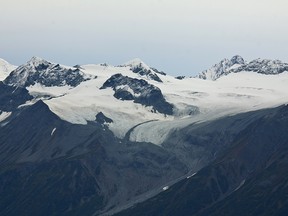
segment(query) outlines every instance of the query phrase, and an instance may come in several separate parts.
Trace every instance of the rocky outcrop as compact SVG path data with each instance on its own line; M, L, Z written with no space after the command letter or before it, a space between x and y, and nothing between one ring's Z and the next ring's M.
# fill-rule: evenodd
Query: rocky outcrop
M63 86L68 85L74 87L78 85L82 82L91 79L91 76L86 75L78 68L69 68L56 64L47 61L43 59L37 57L33 57L30 61L14 70L8 77L4 80L5 84L11 85L19 87L26 87L38 83L44 86Z
M114 92L114 97L121 100L131 100L137 103L141 104L145 106L152 106L153 111L169 115L173 115L173 105L172 105L166 101L160 89L153 85L142 79L131 78L120 74L115 74L108 79L103 85L101 89L109 88L113 88Z

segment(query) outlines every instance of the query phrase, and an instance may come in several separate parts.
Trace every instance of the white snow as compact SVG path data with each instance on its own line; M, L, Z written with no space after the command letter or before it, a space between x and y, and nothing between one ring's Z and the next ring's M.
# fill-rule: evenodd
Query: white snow
M288 72L277 75L266 75L248 72L242 72L240 73L233 73L222 77L215 81L197 79L193 78L181 80L174 80L168 77L164 83L155 83L163 92L167 100L175 105L177 109L182 110L189 105L193 105L199 107L200 111L198 115L174 118L173 121L163 121L151 122L138 126L131 134L130 139L134 141L142 141L151 142L155 144L161 144L170 132L179 128L184 127L190 124L215 119L227 115L232 115L237 113L281 105L288 102L288 96L287 92L288 88Z
M52 111L65 120L77 124L85 124L89 121L94 121L97 113L102 112L108 117L113 119L113 123L109 124L110 129L119 137L123 137L128 130L133 126L146 121L146 119L165 119L164 115L151 112L151 107L144 107L140 104L136 104L131 101L122 101L113 97L114 92L111 88L99 90L100 88L106 80L116 73L121 73L125 76L129 76L135 78L139 78L139 75L134 73L127 68L123 67L119 67L95 65L86 65L82 66L84 72L91 75L97 76L97 78L82 83L78 86L72 89L67 86L61 87L44 87L39 84L28 87L29 92L33 95L50 95L55 97L49 100L42 98Z
M58 87L44 87L39 84L27 88L32 95L42 95L41 99L48 105L51 110L61 118L75 124L87 124L87 121L94 121L97 113L102 112L114 121L107 126L119 137L123 138L129 129L143 122L131 132L130 141L146 141L159 145L163 142L170 132L186 126L190 124L215 119L227 115L231 115L242 112L277 106L288 102L288 71L277 75L266 75L250 72L232 73L220 78L215 81L190 78L179 80L171 76L158 74L163 83L157 82L135 73L130 70L131 65L136 65L140 62L135 60L127 66L116 67L108 65L83 65L81 70L88 75L98 76L97 78L83 82L74 88L69 88L68 86ZM155 113L151 112L151 107L147 107L137 104L132 101L125 101L119 100L113 97L114 91L110 88L104 89L100 89L106 80L116 73L121 73L122 75L140 79L146 79L146 81L160 88L166 100L175 106L175 116L166 116L160 113ZM199 107L200 114L189 116L187 115L192 106ZM49 95L53 98L45 99L44 95Z
M12 65L6 61L0 58L0 81L3 81L10 73L12 71L18 67L13 65Z
M11 114L11 112L1 112L0 110L0 122L1 122L8 118Z
M145 69L148 70L150 70L150 67L140 59L138 58L134 58L136 59L133 59L121 65L122 66L131 67L131 69L133 69L137 67L141 67L140 66Z
M51 136L53 136L53 135L56 130L56 128L54 128L51 133Z
M119 85L121 86L117 86L116 89L117 90L123 90L127 91L131 94L134 95L134 91L127 85Z
M196 175L197 173L198 172L194 173L193 174L186 177L188 179Z
M246 180L244 180L246 179L242 180L238 187L233 191L235 191L239 190L245 183Z
M72 88L72 87L67 85L65 86L60 86L62 87L55 86L47 87L42 85L38 83L35 84L35 85L27 87L27 89L31 95L40 98L42 95L42 97L46 96L55 97L60 97L68 93Z
M165 186L164 188L163 186L163 191L170 189L169 188L169 186Z

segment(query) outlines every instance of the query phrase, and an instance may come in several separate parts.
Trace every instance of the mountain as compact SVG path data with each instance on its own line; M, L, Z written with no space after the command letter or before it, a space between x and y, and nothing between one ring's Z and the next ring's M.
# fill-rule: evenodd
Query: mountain
M192 175L190 175L171 186L162 187L164 191L142 203L136 205L115 215L123 216L130 215L140 216L153 215L193 215L197 216L214 215L286 215L288 207L288 199L284 196L288 193L287 184L287 177L285 174L287 170L287 136L286 129L288 125L288 109L286 105L268 110L263 110L261 114L257 111L245 117L240 115L240 119L253 116L256 118L232 140L232 145L224 151L222 155L217 158L210 164ZM254 116L257 112L258 117Z
M162 81L157 74L157 73L163 75L167 75L163 72L161 72L154 68L149 67L148 65L144 63L141 59L138 58L131 60L120 66L125 67L129 67L132 72L142 75L140 76L146 76L146 78L159 82L163 82Z
M246 64L245 63L244 59L241 56L237 55L235 56L233 56L230 60L228 59L224 59L219 62L221 63L216 64L209 69L202 72L197 75L196 77L201 79L208 80L215 80L219 78L224 75L231 73L231 69L232 70Z
M94 64L66 66L35 57L17 68L0 84L0 194L0 214L9 216L14 215L107 215L118 214L131 215L143 215L144 210L151 215L172 214L177 215L204 214L209 215L222 209L231 214L237 206L232 203L247 204L243 196L251 197L255 194L260 197L258 204L268 200L262 197L261 184L267 185L269 190L263 190L265 195L275 197L275 191L281 193L267 205L267 211L279 206L280 211L285 210L286 202L285 194L286 177L280 173L285 170L286 154L285 145L286 141L288 88L288 73L281 69L276 73L252 73L246 69L239 69L251 63L247 63L238 55L218 66L228 67L230 72L215 81L207 79L191 78L178 79L155 69L136 59L119 66L104 64ZM259 62L254 66L261 67L266 63L266 72L273 68L270 63ZM276 176L267 182L262 182L266 176ZM258 207L249 206L251 212L258 211ZM137 213L130 208L136 204Z
M15 69L16 69L16 66L12 65L3 59L0 58L0 81L3 81L9 74L9 73Z
M117 139L108 128L98 122L92 122L87 125L72 124L64 121L54 114L45 103L40 100L31 106L22 107L15 115L11 114L1 125L0 138L1 151L0 156L1 171L0 178L1 185L0 190L2 195L0 201L0 209L1 215L16 215L20 213L24 215L70 215L79 212L91 214L105 208L120 204L150 189L186 172L185 166L179 162L177 158L170 153L152 144L146 143L135 143ZM161 170L167 170L164 174Z
M173 115L173 106L167 102L165 100L160 89L153 85L142 79L133 79L128 77L121 74L115 74L108 79L103 85L100 89L104 89L107 88L112 87L115 92L114 97L118 99L125 100L132 100L136 103L141 104L145 106L152 106L154 111L157 111L169 115Z
M74 87L78 85L82 82L91 78L86 76L77 68L71 68L52 63L38 57L33 57L25 64L20 66L11 73L4 81L6 84L21 87L26 87L38 83L44 86L61 86L68 85Z
M0 112L3 111L9 112L12 111L17 110L18 106L25 104L28 101L32 100L33 98L29 93L27 89L23 88L18 88L14 86L10 86L6 85L2 82L0 82L0 93L1 91L0 98Z
M232 57L231 60L225 59L220 62L209 69L202 72L197 75L196 77L201 79L210 80L215 80L230 73L249 72L254 72L268 75L275 74L279 74L288 71L288 64L282 62L278 60L258 59L253 60L249 62L248 63L243 60L243 58L237 55L237 56Z
M233 72L249 71L264 74L277 74L282 73L286 71L288 71L288 63L284 63L278 60L259 59L257 59L252 61L247 64L244 64L237 68L232 69Z

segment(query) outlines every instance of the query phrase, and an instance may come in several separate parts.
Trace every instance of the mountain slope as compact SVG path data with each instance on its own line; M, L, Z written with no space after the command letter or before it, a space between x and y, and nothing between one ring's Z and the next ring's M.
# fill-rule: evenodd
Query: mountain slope
M39 83L27 87L29 94L34 96L35 99L42 99L49 107L52 111L62 119L70 122L74 124L86 124L90 121L94 121L97 114L101 112L113 121L107 125L118 138L123 138L129 130L137 125L141 124L141 126L135 128L131 138L132 141L148 141L157 144L161 144L171 129L175 129L200 120L208 120L222 115L233 114L274 106L286 103L287 99L287 86L284 81L288 79L287 73L283 73L275 75L252 74L248 72L231 73L227 76L222 77L216 81L205 80L190 78L179 80L168 75L156 74L161 78L162 82L158 82L138 73L134 73L129 66L116 67L107 65L82 65L79 70L86 76L93 78L89 80L83 81L78 85L74 87L67 85L60 85L46 86ZM127 77L130 86L134 85L138 85L139 80L144 80L149 85L162 92L155 98L161 98L155 110L156 100L154 98L152 103L149 97L144 97L146 88L139 89L136 94L128 85L117 86L118 98L126 95L129 100L120 100L114 97L116 91L111 88L100 88L114 76L121 73L121 77ZM138 95L141 95L141 101L137 102L139 98ZM149 136L146 136L147 132L149 132ZM137 136L134 134L137 130Z
M94 122L84 125L76 125L64 121L54 114L45 103L40 100L33 105L20 108L15 111L6 120L6 124L1 124L0 137L0 180L1 184L0 189L1 196L0 201L0 215L7 215L32 215L76 215L80 212L84 212L89 215L126 202L141 194L161 185L170 180L187 172L187 168L172 154L152 144L146 143L135 143L117 139L105 124Z
M115 74L106 81L100 89L104 89L107 88L112 87L115 92L114 97L118 99L125 100L132 100L136 103L141 104L145 106L152 106L154 112L159 111L157 112L163 113L169 115L173 115L173 106L165 101L165 100L160 89L155 86L150 84L146 81L142 79L133 79L123 75L119 74Z
M17 66L12 65L3 59L0 58L0 81L3 81L9 74L9 73L15 69L16 69Z
M33 98L25 88L19 88L12 86L5 85L4 83L0 81L0 112L2 111L11 112L9 111L14 111L19 106L26 103L28 101L33 99Z
M206 80L195 78L187 78L180 80L150 67L140 60L134 60L119 66L113 66L105 64L78 65L69 67L54 63L35 57L28 62L14 70L0 85L0 194L0 215L7 215L76 215L82 214L89 215L112 214L166 190L158 196L164 197L152 205L156 208L148 211L153 215L157 210L169 214L190 211L190 199L194 210L199 214L223 202L234 194L233 190L240 191L250 180L258 184L254 178L270 165L269 160L276 162L282 158L277 152L285 152L284 145L286 138L286 106L272 108L288 102L288 72L267 74L242 71L232 74L232 70L249 65L241 57L237 56L219 66L229 68L229 73L223 77L222 71L218 80ZM177 198L176 202L165 196L166 192ZM284 189L281 178L279 186ZM262 63L254 65L262 68Z
M162 82L162 81L157 74L157 73L163 75L167 75L163 72L159 72L157 69L153 68L150 67L141 60L137 58L132 60L131 60L120 66L125 67L129 67L131 71L137 74L141 74L139 75L144 76L147 78L158 82Z
M58 64L54 64L38 57L33 57L25 64L20 66L11 73L4 81L6 84L21 87L26 87L38 83L44 86L63 86L68 85L74 87L78 85L82 82L91 78L92 77L85 77L83 73L77 68L69 68L62 66Z
M232 57L231 60L225 59L220 62L221 63L216 64L212 67L211 68L200 73L195 77L206 80L216 80L221 77L231 73L237 73L245 71L246 72L254 72L267 75L272 74L279 74L288 71L288 64L282 62L278 60L258 59L253 60L249 62L245 62L242 57L241 57L237 55L237 56Z
M116 215L193 215L197 216L212 215L285 215L288 204L287 196L283 195L287 192L287 179L285 175L287 168L287 141L288 111L287 106L282 106L278 108L267 110L263 116L255 120L236 136L231 147L226 149L225 153L209 165L192 176L189 176L158 195L150 199Z
M202 72L197 75L196 77L201 79L208 80L215 80L221 77L222 76L229 74L231 71L231 70L239 67L245 64L245 62L243 58L241 56L237 55L235 56L233 56L230 60L228 59L223 59L220 63L216 64L209 69Z
M277 74L282 73L286 71L288 71L288 64L286 63L284 63L278 60L259 59L255 59L257 60L253 60L247 64L244 64L237 68L232 69L233 72L249 71L264 74Z

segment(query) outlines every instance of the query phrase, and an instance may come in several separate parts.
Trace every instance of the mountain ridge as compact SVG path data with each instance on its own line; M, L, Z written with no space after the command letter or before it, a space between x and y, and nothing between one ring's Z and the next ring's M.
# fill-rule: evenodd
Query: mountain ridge
M15 85L19 87L25 87L33 85L37 82L45 86L61 86L68 85L74 87L78 85L83 81L90 79L92 77L84 77L84 75L77 67L76 69L71 67L69 68L62 66L59 64L52 63L39 57L34 56L25 64L18 67L9 74L3 82L9 85Z
M262 185L263 176L270 175L275 176L282 181L271 180L271 189L280 182L279 186L284 190L283 179L279 174L282 169L277 169L273 172L273 167L282 167L286 153L284 147L287 140L287 106L283 105L288 103L288 73L283 71L285 63L280 68L274 67L282 62L257 60L247 63L238 55L217 65L219 77L215 80L192 78L178 79L152 68L138 59L127 65L115 66L103 64L77 65L73 67L64 66L36 57L15 69L0 85L0 194L0 214L9 216L22 214L27 215L109 215L148 199L150 204L157 201L144 212L150 215L169 215L203 213L207 211L208 216L218 205L222 208L226 203L230 203L229 197L242 199L251 190L249 182ZM171 197L178 197L171 203ZM286 198L281 199L285 205ZM224 210L230 212L230 207ZM271 73L258 73L262 71Z
M230 59L223 59L220 63L216 64L209 69L205 70L194 77L206 80L212 80L214 81L218 79L231 73L238 73L243 71L250 72L254 72L268 75L273 74L277 74L282 73L286 71L288 71L288 63L284 63L279 60L260 59L260 58L253 60L249 62L245 62L243 58L238 55L234 56L229 60Z

